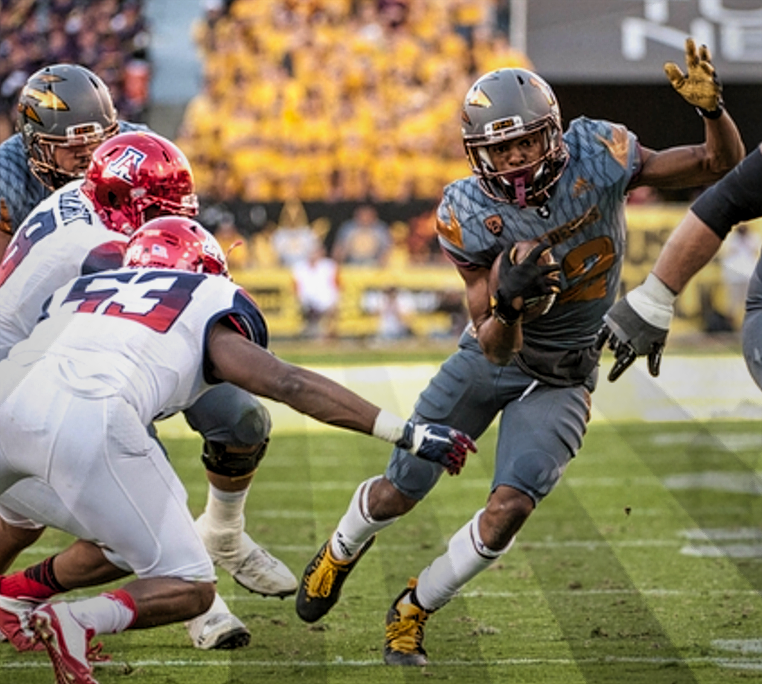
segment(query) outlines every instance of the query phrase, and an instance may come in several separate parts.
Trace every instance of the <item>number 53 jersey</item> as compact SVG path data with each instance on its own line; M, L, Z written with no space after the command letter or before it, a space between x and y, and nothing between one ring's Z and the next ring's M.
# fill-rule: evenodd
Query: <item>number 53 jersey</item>
M144 424L186 408L218 381L210 373L211 368L206 352L206 339L217 321L229 325L260 346L267 348L268 336L265 320L254 302L244 290L223 276L192 273L178 270L123 268L79 277L56 291L46 307L45 313L28 338L15 345L0 366L0 402L11 393L33 367L38 378L41 365L45 370L43 377L77 396L96 398L119 396L135 408Z

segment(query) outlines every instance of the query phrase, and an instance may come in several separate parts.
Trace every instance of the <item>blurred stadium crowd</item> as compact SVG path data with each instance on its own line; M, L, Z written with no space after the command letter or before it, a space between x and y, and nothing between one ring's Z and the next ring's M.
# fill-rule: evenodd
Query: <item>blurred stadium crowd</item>
M197 23L194 38L204 60L204 88L188 105L178 141L192 162L201 192L223 201L233 197L257 202L282 201L295 196L303 201L338 200L386 202L438 197L444 184L469 172L464 158L459 129L460 98L477 75L500 66L529 66L527 58L509 46L502 3L492 0L237 0L209 4L204 21Z
M108 84L121 118L142 123L147 115L150 75L150 67L148 51L150 36L141 0L15 0L2 4L0 15L0 142L13 132L14 114L17 97L27 78L41 67L60 62L79 63L97 73Z
M510 1L506 0L201 0L191 39L200 55L203 77L199 93L188 103L174 139L191 161L203 210L200 218L228 249L232 269L292 268L294 261L314 260L321 249L336 265L404 269L408 263L435 265L443 263L434 230L434 209L445 184L470 172L462 147L459 118L462 97L477 75L501 66L533 67L525 55L509 46ZM45 64L76 62L96 72L109 85L121 119L151 124L151 33L144 0L15 0L0 11L0 142L14 132L16 98L28 77ZM359 206L373 209L373 227L354 225ZM259 222L252 216L257 206L266 217ZM329 210L316 216L309 209L318 206ZM459 300L453 314L459 319L462 305Z

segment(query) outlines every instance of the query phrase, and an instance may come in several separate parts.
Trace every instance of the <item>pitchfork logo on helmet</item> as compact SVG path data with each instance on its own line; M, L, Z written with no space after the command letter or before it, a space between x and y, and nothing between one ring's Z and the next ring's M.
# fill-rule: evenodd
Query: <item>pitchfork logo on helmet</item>
M193 219L176 216L166 216L150 220L134 233L128 243L123 263L126 267L149 267L181 270L197 273L204 273L229 277L224 253L214 236Z
M55 153L58 148L96 145L119 132L117 116L109 90L105 84L96 74L82 66L70 64L56 64L40 69L29 77L20 94L17 107L16 126L21 134L30 169L38 180L50 190L54 190L83 175L83 169L67 170L60 165Z
M127 146L119 157L108 163L106 167L106 173L120 178L126 182L133 183L139 172L142 162L147 158L147 154L140 151L131 146Z

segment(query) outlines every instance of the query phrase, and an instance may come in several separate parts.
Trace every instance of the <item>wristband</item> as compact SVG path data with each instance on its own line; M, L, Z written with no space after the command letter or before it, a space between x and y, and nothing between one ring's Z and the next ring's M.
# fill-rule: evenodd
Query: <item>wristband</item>
M644 320L655 327L663 329L669 329L673 311L674 302L677 295L651 272L643 284L629 293L626 298L632 309Z
M702 117L707 119L714 120L719 119L722 115L724 108L722 104L718 104L718 106L715 110L711 111L704 109L700 107L696 107L697 111Z
M394 444L402 438L406 422L402 418L383 409L381 409L375 420L371 434L375 437Z

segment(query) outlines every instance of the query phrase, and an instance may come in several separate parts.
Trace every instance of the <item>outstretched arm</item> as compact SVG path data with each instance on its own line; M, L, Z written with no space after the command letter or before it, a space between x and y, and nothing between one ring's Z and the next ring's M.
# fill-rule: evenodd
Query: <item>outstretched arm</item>
M720 181L703 193L696 201L666 242L651 273L645 282L614 304L604 316L604 321L597 338L597 347L607 346L615 353L615 362L608 377L610 381L616 380L634 361L638 356L647 355L649 371L653 376L658 376L661 357L672 318L675 299L692 277L706 265L718 251L725 236L738 223L762 216L762 195L759 191L762 180L762 146L757 148Z
M420 424L416 425L379 408L356 393L320 374L285 362L221 323L216 323L208 338L207 349L215 377L236 385L252 393L282 403L321 422L374 436L397 445L424 459L439 462L452 474L457 474L464 464L468 451L477 451L473 441L462 432L445 426Z

